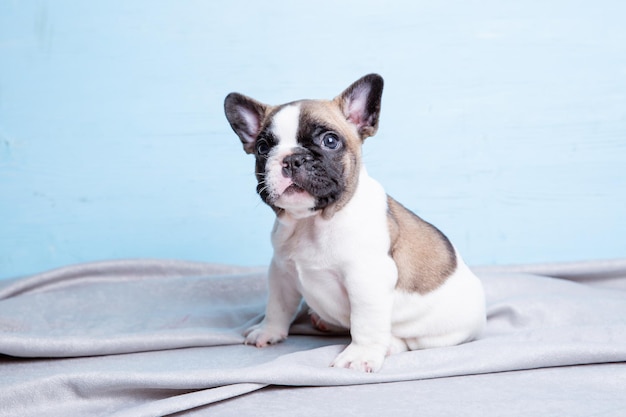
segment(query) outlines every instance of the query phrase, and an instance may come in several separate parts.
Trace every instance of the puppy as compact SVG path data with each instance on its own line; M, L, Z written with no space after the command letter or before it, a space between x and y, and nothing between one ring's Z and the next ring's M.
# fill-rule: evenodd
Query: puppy
M355 82L333 100L302 100L275 106L264 104L238 93L230 93L225 100L225 114L247 153L254 155L258 194L275 212L276 218L272 233L273 256L269 269L269 297L264 320L245 332L246 343L262 347L284 340L303 298L314 312L313 321L319 329L350 329L351 342L330 365L368 372L379 371L387 354L411 350L455 345L471 340L479 334L485 323L485 302L481 283L465 264L451 243L437 228L421 219L385 193L381 185L369 176L362 162L362 144L366 138L375 134L378 127L383 81L379 75L370 74Z

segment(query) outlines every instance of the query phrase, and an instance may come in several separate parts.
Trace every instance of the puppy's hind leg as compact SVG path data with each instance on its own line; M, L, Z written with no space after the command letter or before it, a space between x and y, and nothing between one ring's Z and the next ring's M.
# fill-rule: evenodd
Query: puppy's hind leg
M388 356L399 353L409 351L410 349L404 339L397 337L392 335L387 355Z
M325 321L313 310L309 310L311 322L314 328L322 332L337 333L345 333L348 329L342 327L336 326Z
M405 339L404 340L409 350L415 350L455 346L467 342L473 339L473 335L466 331L458 331L456 332L452 332L440 335L425 336Z

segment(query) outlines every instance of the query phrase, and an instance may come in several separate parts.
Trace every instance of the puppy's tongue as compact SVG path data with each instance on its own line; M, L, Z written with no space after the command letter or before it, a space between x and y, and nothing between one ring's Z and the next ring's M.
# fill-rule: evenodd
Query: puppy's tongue
M292 184L286 188L283 192L283 194L287 194L287 195L295 193L301 193L306 191L301 187L295 184Z
M293 193L304 192L303 188L297 185L289 178L284 178L276 188L277 195L281 195L286 194L288 195Z

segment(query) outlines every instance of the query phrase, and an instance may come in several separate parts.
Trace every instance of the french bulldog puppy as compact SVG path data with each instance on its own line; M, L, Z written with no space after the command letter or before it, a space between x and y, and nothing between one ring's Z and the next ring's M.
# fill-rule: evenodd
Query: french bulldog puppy
M312 322L320 329L350 329L351 342L330 365L374 373L382 367L386 355L403 351L456 345L474 339L485 325L485 301L481 282L468 268L446 236L386 194L382 186L368 175L362 161L362 144L366 138L374 135L378 128L383 82L378 74L370 74L355 82L333 100L301 100L275 106L265 104L238 93L230 93L225 100L225 114L231 126L240 139L246 152L254 155L258 194L275 212L276 218L272 233L273 256L269 269L269 294L265 317L262 322L245 331L246 343L262 347L284 340L303 298L314 313Z

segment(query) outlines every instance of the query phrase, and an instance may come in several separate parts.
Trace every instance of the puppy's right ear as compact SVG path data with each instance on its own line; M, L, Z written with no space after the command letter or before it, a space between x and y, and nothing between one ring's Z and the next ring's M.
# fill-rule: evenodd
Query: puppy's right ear
M230 93L225 99L224 106L225 114L232 128L239 137L246 153L253 153L256 140L261 130L262 124L269 110L268 106L244 95L237 93Z

